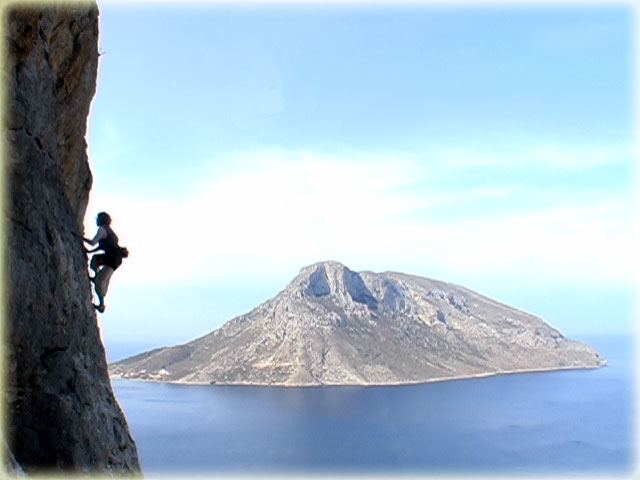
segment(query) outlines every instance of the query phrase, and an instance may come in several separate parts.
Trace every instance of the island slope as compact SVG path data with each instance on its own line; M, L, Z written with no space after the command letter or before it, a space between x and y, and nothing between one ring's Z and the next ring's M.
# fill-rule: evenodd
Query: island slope
M248 313L235 318L211 333L186 344L149 351L109 365L112 377L133 378L182 383L304 386L323 385L376 385L414 383L515 372L577 368L597 368L605 363L590 345L569 339L537 317L490 299L463 287L439 281L398 273L354 272L338 262L321 262L302 269L299 275L279 294Z

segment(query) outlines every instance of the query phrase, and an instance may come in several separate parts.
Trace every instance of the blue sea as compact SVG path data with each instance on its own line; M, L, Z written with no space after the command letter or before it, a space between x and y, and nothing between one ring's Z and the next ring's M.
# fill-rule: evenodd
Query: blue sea
M631 475L636 466L635 387L635 347L631 338L608 336L587 339L610 363L602 369L520 374L407 386L373 387L323 387L301 388L173 385L130 380L113 380L113 388L129 422L145 474L245 473L250 474L322 473L389 474L510 474Z

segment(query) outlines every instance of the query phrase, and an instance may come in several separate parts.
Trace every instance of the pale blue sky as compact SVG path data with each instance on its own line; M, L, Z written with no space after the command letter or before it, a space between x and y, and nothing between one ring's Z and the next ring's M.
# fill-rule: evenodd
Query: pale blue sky
M354 270L394 270L458 283L542 316L569 335L629 331L632 324L634 240L634 11L623 6L374 6L129 6L100 3L100 78L89 121L90 160L95 178L86 227L92 234L94 214L103 209L113 214L115 229L132 255L114 277L101 327L109 356L118 356L115 345L126 340L145 347L183 342L210 331L279 292L303 265L326 259L339 260Z

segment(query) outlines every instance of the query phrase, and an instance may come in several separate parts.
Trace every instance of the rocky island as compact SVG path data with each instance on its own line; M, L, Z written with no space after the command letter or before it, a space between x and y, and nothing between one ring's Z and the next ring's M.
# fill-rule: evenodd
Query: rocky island
M435 280L393 272L375 273L367 271L358 273L337 262L320 262L302 269L283 291L246 314L233 318L218 329L186 344L149 351L111 364L109 370L112 377L143 379L176 383L290 386L341 385L383 385L416 383L518 372L601 367L605 362L591 346L568 338L536 316L505 305L460 286Z

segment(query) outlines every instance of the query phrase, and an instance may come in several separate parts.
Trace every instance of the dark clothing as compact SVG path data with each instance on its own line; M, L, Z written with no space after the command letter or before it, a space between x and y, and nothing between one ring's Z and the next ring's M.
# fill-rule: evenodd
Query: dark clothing
M118 243L118 237L108 225L103 225L107 233L107 237L99 241L98 244L99 248L103 250L104 254L95 255L102 258L95 259L99 266L103 264L112 268L115 270L121 265L123 259L121 249Z
M91 267L94 271L101 267L106 266L106 256L103 252L98 254L94 254L91 259ZM115 269L116 268L112 267L111 268L115 270Z

